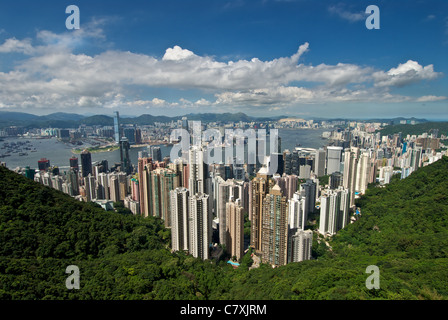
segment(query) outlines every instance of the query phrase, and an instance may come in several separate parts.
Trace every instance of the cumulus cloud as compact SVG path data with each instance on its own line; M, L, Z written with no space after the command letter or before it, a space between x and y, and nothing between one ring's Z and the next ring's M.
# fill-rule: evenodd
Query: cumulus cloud
M30 39L19 40L14 38L7 39L0 46L0 53L20 53L28 55L27 59L22 59L12 71L0 72L0 108L49 108L53 107L68 108L79 107L88 108L199 108L253 106L271 108L303 104L349 101L385 101L389 102L412 101L412 98L390 93L390 89L426 80L433 80L441 76L432 65L424 66L415 61L410 60L386 71L360 65L341 63L330 65L323 63L317 65L305 64L301 61L302 56L309 52L309 43L304 43L290 56L264 61L258 58L221 62L209 56L198 55L187 49L176 46L167 48L162 58L127 51L107 50L94 55L73 52L75 47L81 47L88 39L104 40L100 20L85 27L79 32L57 34L47 31L38 31L36 38L37 45ZM145 87L161 87L177 90L193 89L215 97L215 101L210 101L200 96L192 101L181 98L172 102L157 96L147 99L133 98L132 86ZM442 97L427 95L413 100L426 101L440 101ZM292 83L308 83L304 86L293 86Z
M0 46L0 53L12 53L14 52L27 54L31 54L34 50L31 43L31 39L18 40L15 38L9 38L1 45Z
M408 60L405 64L399 64L398 68L391 68L388 72L380 71L376 72L372 75L375 81L375 86L393 86L400 87L424 80L433 80L441 76L442 74L434 71L434 68L432 64L424 67L417 62L412 60Z

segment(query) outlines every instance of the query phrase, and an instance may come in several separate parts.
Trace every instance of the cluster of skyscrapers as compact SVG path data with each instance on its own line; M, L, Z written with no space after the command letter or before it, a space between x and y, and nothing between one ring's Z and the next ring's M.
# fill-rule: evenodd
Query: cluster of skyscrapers
M183 251L202 259L210 259L217 242L232 258L241 259L249 245L263 262L275 266L311 259L313 237L334 235L352 221L351 213L356 211L355 199L364 193L371 183L388 183L393 175L399 173L403 179L425 163L430 163L442 157L434 152L439 140L435 135L404 138L400 135L386 136L365 131L357 127L340 132L341 140L334 140L332 145L319 149L296 147L293 151L273 148L270 154L264 146L258 146L265 141L257 138L257 150L264 150L264 160L253 163L208 163L207 158L207 142L194 143L176 159L163 158L159 147L152 147L147 151L140 151L136 167L132 165L129 155L129 142L120 129L119 118L117 112L114 126L116 142L120 145L120 163L110 168L106 160L93 164L88 150L81 153L81 170L76 156L70 159L70 170L63 175L45 159L38 162L39 172L34 176L35 180L85 201L95 201L107 209L119 200L135 214L160 218L171 231L172 251ZM250 237L245 236L244 224L250 222ZM182 119L182 127L189 131L188 120ZM328 183L321 185L319 178L328 176ZM318 221L313 228L310 224L310 218ZM274 159L277 165L269 166Z

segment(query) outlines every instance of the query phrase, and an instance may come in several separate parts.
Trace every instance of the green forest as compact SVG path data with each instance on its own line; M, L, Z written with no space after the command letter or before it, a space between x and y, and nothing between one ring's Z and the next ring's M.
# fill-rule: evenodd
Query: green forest
M25 300L111 300L169 300L174 299L207 300L256 300L269 299L286 300L305 299L309 300L374 299L448 299L448 157L433 164L419 169L404 180L395 179L385 187L372 187L357 203L361 212L360 217L328 241L329 248L315 232L313 244L313 259L276 268L265 265L249 270L252 261L250 252L243 257L240 265L236 270L224 261L199 260L181 252L170 253L170 233L159 219L135 216L122 208L119 212L106 211L91 203L80 202L62 193L34 182L0 166L0 299ZM65 283L68 276L65 272L68 265L77 265L80 271L80 289L67 290ZM377 265L380 271L380 289L366 289L366 268L370 265Z
M418 135L422 134L426 132L431 133L433 129L438 129L439 138L442 134L447 136L448 130L448 122L422 122L424 123L412 124L403 124L389 125L383 128L379 131L383 136L397 134L401 132L403 137L405 137L409 134L410 135Z

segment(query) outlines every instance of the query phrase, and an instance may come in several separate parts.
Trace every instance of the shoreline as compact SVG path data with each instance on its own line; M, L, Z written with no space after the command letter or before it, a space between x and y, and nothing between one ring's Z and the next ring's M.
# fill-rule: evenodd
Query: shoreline
M108 152L112 152L119 149L119 146L108 146L106 147L101 147L97 149L95 148L87 148L80 150L82 149L71 149L71 152L74 154L80 154L85 150L89 151L91 153L99 153Z

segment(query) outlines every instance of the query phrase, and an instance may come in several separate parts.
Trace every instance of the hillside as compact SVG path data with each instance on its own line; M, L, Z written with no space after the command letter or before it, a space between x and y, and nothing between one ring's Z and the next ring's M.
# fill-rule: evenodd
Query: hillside
M443 159L412 174L404 180L394 180L388 187L369 189L358 203L361 209L361 217L329 241L331 251L315 236L313 247L314 259L273 269L266 265L249 271L247 267L252 263L249 255L245 256L240 267L236 270L223 261L215 263L199 260L181 253L169 253L169 233L158 219L136 217L132 215L107 212L91 204L81 203L59 192L40 185L0 166L0 299L185 299L234 299L238 300L271 299L305 299L309 300L344 299L448 299L448 293L448 186L448 157ZM81 290L67 290L65 286L65 267L73 264L79 266L81 275ZM365 282L368 276L365 272L368 265L378 265L380 272L380 290L366 289Z
M412 125L413 124L403 124L389 125L378 131L384 136L387 135L392 135L396 133L400 133L401 131L403 137L405 137L409 134L410 135L418 135L426 132L430 134L433 129L438 129L439 131L438 136L443 135L448 135L448 122L423 122L425 123L420 123Z

